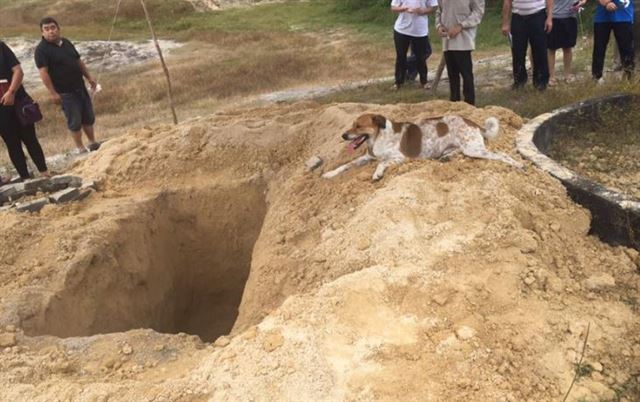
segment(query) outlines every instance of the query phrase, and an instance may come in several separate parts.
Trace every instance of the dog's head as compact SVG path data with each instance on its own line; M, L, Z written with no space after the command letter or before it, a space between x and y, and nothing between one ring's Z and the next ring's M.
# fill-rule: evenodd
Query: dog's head
M368 145L372 145L381 130L386 128L387 123L387 119L383 116L376 114L367 113L360 116L355 120L351 128L341 135L345 141L350 141L349 148L353 150L358 148L366 142Z

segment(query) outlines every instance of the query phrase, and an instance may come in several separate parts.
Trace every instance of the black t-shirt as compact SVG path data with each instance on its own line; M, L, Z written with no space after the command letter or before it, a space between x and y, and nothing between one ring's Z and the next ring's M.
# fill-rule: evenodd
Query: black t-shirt
M13 76L13 68L20 63L13 52L5 43L0 41L0 79L4 79L11 83ZM16 98L20 98L26 95L26 93L22 85L15 93Z
M64 38L61 39L61 45L54 44L47 41L43 38L35 50L35 61L38 68L46 67L55 89L59 93L68 93L79 89L84 88L83 75L79 63L80 56L76 49L71 42Z

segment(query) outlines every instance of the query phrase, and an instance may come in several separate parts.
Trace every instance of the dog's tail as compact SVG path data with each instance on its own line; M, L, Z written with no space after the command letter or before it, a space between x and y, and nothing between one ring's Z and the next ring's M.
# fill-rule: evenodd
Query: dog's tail
M493 117L490 117L485 120L484 130L482 134L485 139L490 140L491 140L497 137L499 129L499 122L497 118Z

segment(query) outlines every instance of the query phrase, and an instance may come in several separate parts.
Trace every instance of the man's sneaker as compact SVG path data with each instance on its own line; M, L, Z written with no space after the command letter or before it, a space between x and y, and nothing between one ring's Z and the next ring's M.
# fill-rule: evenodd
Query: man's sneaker
M96 142L88 145L88 150L91 152L96 151L100 148L101 144Z
M84 148L77 148L73 151L72 152L73 155L80 155L90 152L86 149L88 148L82 147Z
M604 85L605 83L605 81L603 77L602 77L598 79L596 79L596 83L599 85Z

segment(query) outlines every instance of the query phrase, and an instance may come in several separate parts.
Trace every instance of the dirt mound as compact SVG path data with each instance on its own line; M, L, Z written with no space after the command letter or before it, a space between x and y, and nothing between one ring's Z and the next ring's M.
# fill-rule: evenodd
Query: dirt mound
M377 111L395 120L412 120L453 112L480 123L492 115L501 120L500 137L488 147L514 155L513 138L523 121L510 111L439 101L408 105L317 104L309 103L222 112L175 127L152 127L133 131L104 145L100 152L77 164L73 172L98 182L99 191L78 205L47 207L38 215L0 214L0 237L7 246L0 251L0 346L0 399L5 400L347 400L560 400L572 381L589 325L584 361L569 400L636 400L640 392L640 345L638 252L609 246L588 235L589 213L571 202L559 182L530 166L523 172L497 162L457 157L450 162L416 161L390 169L381 182L370 182L375 165L356 169L329 181L305 170L304 161L314 154L325 159L324 171L352 157L338 137L360 112Z

